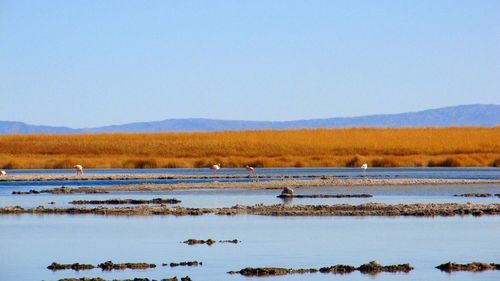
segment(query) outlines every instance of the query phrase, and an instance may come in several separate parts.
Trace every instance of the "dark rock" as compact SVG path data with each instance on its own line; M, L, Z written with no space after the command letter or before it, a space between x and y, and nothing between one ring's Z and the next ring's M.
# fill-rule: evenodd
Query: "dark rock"
M280 195L276 197L280 198L368 198L373 197L372 195L368 194L315 194L311 195L288 195L286 196Z
M135 269L144 269L155 268L156 266L155 264L141 263L120 263L116 264L111 261L107 261L107 262L102 263L97 266L99 268L106 271L113 270Z
M88 264L72 263L74 264L61 264L54 262L52 264L47 267L47 269L54 271L71 269L76 271L83 270L88 270L93 269L96 267L94 265Z
M192 279L188 276L184 277L183 278L182 276L181 281L192 281Z
M223 243L231 243L236 244L240 242L242 242L237 239L232 239L234 240L221 240L218 242Z
M463 194L456 194L453 196L462 197L489 197L493 196L492 194L488 193L467 193Z
M343 274L350 273L356 270L356 267L348 265L336 265L328 267L323 267L318 270L322 273L328 273Z
M98 205L101 204L108 204L112 205L129 204L135 205L142 204L177 204L181 202L181 201L174 198L166 199L159 198L155 198L155 199L148 200L136 199L119 199L97 200L77 200L69 202L71 204L81 205L86 204Z
M293 190L290 188L289 187L285 187L282 191L280 195L280 197L292 197L293 195Z
M451 262L449 262L436 266L436 268L446 272L464 271L477 272L489 270L500 270L500 264L490 263L491 264L480 262L474 262L466 264L459 264Z
M414 269L413 267L412 267L408 264L403 264L393 265L383 266L379 264L375 261L371 261L370 263L364 264L357 268L361 273L368 274L376 274L382 272L408 272Z
M203 263L202 262L194 261L189 261L185 262L181 262L177 263L173 262L169 264L165 263L161 265L165 266L169 265L170 267L185 266L194 266L203 265Z
M187 240L182 242L189 245L204 244L206 244L210 246L211 245L215 243L216 243L216 241L212 239L202 240L192 239Z

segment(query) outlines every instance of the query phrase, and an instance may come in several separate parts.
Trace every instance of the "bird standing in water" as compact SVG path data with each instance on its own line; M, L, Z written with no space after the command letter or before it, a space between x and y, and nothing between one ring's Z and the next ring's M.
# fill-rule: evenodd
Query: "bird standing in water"
M78 164L79 165L75 165L74 168L76 172L76 175L83 175L83 166Z

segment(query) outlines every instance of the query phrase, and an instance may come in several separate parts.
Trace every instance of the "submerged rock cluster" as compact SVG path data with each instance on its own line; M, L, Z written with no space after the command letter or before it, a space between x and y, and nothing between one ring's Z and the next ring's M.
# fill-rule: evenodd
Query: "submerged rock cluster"
M109 193L108 191L97 188L84 187L76 188L72 188L64 186L63 186L59 188L53 188L37 191L39 190L30 189L32 190L26 191L14 191L11 193L15 195L36 194L46 193L53 194L73 194L77 193L96 194L104 194Z
M462 194L456 194L453 196L458 197L490 197L495 196L500 198L500 193L495 194L487 193L466 193Z
M91 278L81 277L83 278L67 278L59 279L59 281L158 281L155 279L144 278L124 279L119 279L107 280L99 277L95 277ZM177 277L173 277L171 278L166 278L159 280L159 281L177 281L179 280ZM192 281L192 279L188 276L184 277L183 276L180 280L183 281Z
M306 269L294 269L290 268L268 267L264 267L254 268L250 267L242 269L238 271L229 271L228 274L239 274L245 276L271 276L293 274L315 273L318 272L324 273L343 274L351 273L357 270L364 274L376 274L382 272L408 272L414 269L410 264L389 265L385 266L381 265L375 261L356 267L349 265L336 265L328 267L324 267L319 269L312 268Z
M161 198L155 198L150 200L138 199L118 199L96 200L77 200L69 202L69 204L80 205L86 205L84 204L94 205L107 204L111 205L132 204L130 205L149 204L176 204L181 203L181 201L177 199L173 198L169 198L165 199Z
M500 264L490 263L478 262L474 262L466 264L459 264L451 262L447 262L438 266L436 266L436 268L449 273L457 271L462 271L479 272L489 270L500 270Z
M61 264L54 262L52 264L47 267L47 269L54 271L65 270L71 269L76 271L85 270L90 270L95 268L95 266L90 264L82 264L78 263L68 264Z
M186 261L184 262L177 262L179 263L171 262L170 264L166 263L163 263L162 266L168 266L172 267L183 266L199 266L203 265L203 263L198 261Z
M322 194L302 195L283 195L281 194L276 197L281 198L287 198L285 199L294 198L369 198L373 197L373 195L367 194Z
M115 270L134 269L144 269L155 268L156 266L155 264L143 263L114 263L111 261L107 261L105 262L97 265L98 268L100 268L105 271Z
M193 239L188 239L188 240L181 242L190 245L205 244L210 246L218 242L216 240L211 239L203 240ZM220 243L231 243L236 244L240 242L238 239L235 239L231 240L220 240L218 241Z
M155 268L156 266L155 264L143 263L114 263L111 261L106 261L95 266L91 264L82 264L78 263L68 264L61 264L54 262L46 268L53 271L63 270L67 270L71 269L76 271L83 270L90 270L95 268L99 268L105 271L115 270L134 269L144 269Z

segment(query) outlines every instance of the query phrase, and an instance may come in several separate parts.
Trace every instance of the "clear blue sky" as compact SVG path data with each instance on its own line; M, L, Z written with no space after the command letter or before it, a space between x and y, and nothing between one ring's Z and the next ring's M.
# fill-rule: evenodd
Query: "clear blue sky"
M287 120L401 112L468 103L500 103L500 1L443 1L435 0L403 1L295 1L291 0L233 1L100 1L66 0L50 1L0 0L0 120L13 120L39 124L85 127L139 121L197 117L254 120Z

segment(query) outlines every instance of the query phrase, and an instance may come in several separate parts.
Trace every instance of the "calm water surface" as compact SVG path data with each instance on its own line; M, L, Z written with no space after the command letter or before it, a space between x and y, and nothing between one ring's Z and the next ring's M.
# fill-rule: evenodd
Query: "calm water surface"
M500 280L500 271L477 273L462 272L450 274L441 272L433 267L450 260L464 263L473 261L500 262L500 216L439 218L327 217L204 216L196 217L109 217L89 215L70 216L64 215L2 215L0 219L0 281L53 280L68 277L102 277L106 279L144 277L157 279L175 276L191 276L195 281L248 280L424 280ZM118 192L110 194L87 195L83 194L65 195L40 194L36 195L11 195L12 191L67 186L111 185L116 182L102 181L55 181L51 182L0 182L0 206L19 205L26 207L44 206L67 207L69 201L81 199L138 198L149 199L157 197L182 199L180 206L199 207L219 207L223 206L285 203L276 197L279 191L230 189L220 190L184 190L153 192ZM349 187L311 187L295 189L296 194L370 193L375 197L363 199L295 199L285 204L323 204L381 202L386 203L451 202L500 203L500 198L455 198L454 194L473 192L484 193L500 193L500 185L468 185L369 186ZM357 273L345 275L322 274L292 275L283 277L249 278L225 274L230 270L238 270L248 266L319 267L342 263L356 266L377 259L381 264L410 263L417 269L407 274L394 274L384 273L374 276ZM418 178L476 178L493 179L500 178L500 169L370 169L366 176L377 178L411 177ZM158 264L157 268L151 270L102 272L98 270L76 272L70 271L51 272L45 268L52 262L71 263L76 262L97 264L108 260L119 262L148 262ZM321 174L356 178L360 176L359 169L265 169L262 173L276 175L277 179L283 174ZM241 239L241 244L224 244L189 246L179 242L190 238L205 239ZM191 169L156 170L117 170L112 173L153 173L210 174L209 170ZM204 266L187 268L161 267L162 263L184 261L197 260L204 262ZM42 171L12 171L9 173L47 173ZM224 173L242 174L241 169L228 170ZM110 173L110 170L93 170L89 173ZM62 170L54 172L67 173L72 171ZM53 200L55 205L46 205Z
M500 178L500 168L369 168L364 175L359 168L263 168L256 170L256 174L280 176L285 175L322 175L344 177L358 177L367 176L377 178L450 178L473 179L496 179ZM214 173L208 169L199 168L197 169L87 169L84 173L91 174L153 174L162 173L172 175L210 175ZM10 174L74 174L74 170L70 169L52 169L48 170L6 170ZM220 174L234 175L247 174L244 169L224 168L216 173Z
M294 217L262 217L258 216L148 217L58 216L10 215L0 217L0 274L3 281L44 280L56 280L65 277L100 276L108 279L137 277L160 278L190 275L194 280L262 280L225 274L230 270L237 270L249 266L318 267L341 263L358 265L375 259L384 264L411 263L416 269L408 274L394 274L384 273L374 276L355 273L347 275L314 274L267 278L263 280L456 280L500 280L500 272L494 271L479 273L458 273L446 274L433 267L446 261L466 262L475 261L498 262L500 258L500 217L406 218ZM135 271L130 270L107 272L96 270L76 272L70 271L52 272L44 268L53 261L69 263L79 262L96 264L108 260L123 262L148 262L160 265L156 269ZM239 244L224 244L188 246L179 242L189 238L238 239L244 241ZM203 262L203 266L191 268L177 268L161 267L162 262L198 260Z

